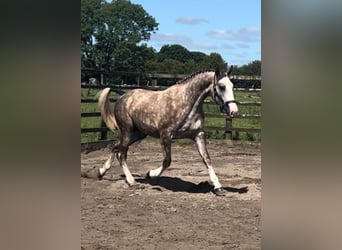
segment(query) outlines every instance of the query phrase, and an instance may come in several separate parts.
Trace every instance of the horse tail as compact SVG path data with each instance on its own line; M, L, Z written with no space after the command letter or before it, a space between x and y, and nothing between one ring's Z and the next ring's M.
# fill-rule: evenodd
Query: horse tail
M114 113L109 101L109 94L111 90L110 88L105 88L105 89L98 93L99 94L100 94L99 98L98 103L103 121L104 121L108 128L112 130L113 131L117 129L118 128Z

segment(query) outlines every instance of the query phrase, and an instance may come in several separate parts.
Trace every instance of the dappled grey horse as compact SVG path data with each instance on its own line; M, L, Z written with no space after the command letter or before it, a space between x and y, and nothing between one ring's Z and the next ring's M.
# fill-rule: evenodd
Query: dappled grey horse
M102 178L111 166L115 156L123 170L128 184L132 186L137 184L128 167L126 162L128 149L131 144L143 139L147 136L160 138L161 145L163 150L164 159L161 166L148 172L147 177L152 178L160 176L166 168L170 166L171 162L171 143L172 139L188 138L194 141L201 156L208 170L211 183L214 185L214 192L218 195L224 195L225 191L219 181L212 166L210 157L207 150L203 128L204 117L203 106L204 99L210 95L213 99L228 116L232 117L236 114L238 110L233 93L233 85L229 78L232 67L227 72L220 74L219 70L213 71L203 71L195 73L178 82L174 85L162 91L150 91L142 89L135 89L128 92L121 96L117 101L113 110L110 105L109 98L110 88L105 88L101 93L99 99L99 105L102 117L108 128L112 130L118 130L120 141L113 146L111 155L104 165L98 169L98 177Z

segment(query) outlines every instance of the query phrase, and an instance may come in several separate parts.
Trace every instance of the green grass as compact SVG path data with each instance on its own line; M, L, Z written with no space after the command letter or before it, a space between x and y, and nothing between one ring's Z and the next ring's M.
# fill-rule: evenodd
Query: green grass
M221 130L209 130L205 127L215 126L224 128L226 123L224 116L220 118L205 117L204 127L207 138L216 139L225 139L225 132ZM244 119L234 118L232 121L232 127L251 128L261 128L261 119ZM251 102L260 102L261 100L260 93L249 93L236 91L235 96L236 100L242 102L248 101ZM260 133L233 132L233 139L238 140L261 141L261 137ZM86 118L81 118L81 128L91 128L100 127L101 123L100 117L88 117ZM261 114L261 106L243 106L239 105L239 114ZM100 137L100 132L96 133L81 133L81 142L97 141ZM81 112L99 112L98 105L97 103L81 103ZM205 113L220 114L219 108L216 104L204 103L204 109ZM93 90L81 89L81 98L93 98L99 90ZM117 135L111 131L108 131L108 139L117 139ZM109 97L116 98L119 95L111 93Z
M261 119L250 119L234 118L232 121L232 126L240 128L261 128ZM261 98L260 93L249 93L238 91L234 93L236 100L240 102L260 102ZM235 132L234 130L232 137L236 140L261 141L261 137L260 133ZM205 117L205 128L211 126L225 127L226 123L225 118L219 118ZM245 106L239 105L239 114L261 114L261 106ZM226 136L224 131L218 130L209 130L205 129L206 134L207 138L216 139L222 139ZM204 111L207 113L220 114L219 108L216 104L212 104L204 103Z

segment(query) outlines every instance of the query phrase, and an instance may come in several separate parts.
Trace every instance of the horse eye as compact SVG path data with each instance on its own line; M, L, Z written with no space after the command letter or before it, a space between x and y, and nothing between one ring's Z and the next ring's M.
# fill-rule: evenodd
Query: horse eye
M220 85L218 86L220 90L221 91L225 91L225 87L226 89L225 85Z

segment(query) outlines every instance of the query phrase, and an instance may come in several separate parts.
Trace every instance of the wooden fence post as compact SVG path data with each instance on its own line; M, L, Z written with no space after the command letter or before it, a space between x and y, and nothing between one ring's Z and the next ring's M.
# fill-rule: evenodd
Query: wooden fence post
M99 140L106 140L107 138L107 130L99 132L101 133L100 136ZM102 118L101 121L101 127L100 125L101 129L103 127L107 127L104 121L103 120Z
M157 86L158 84L157 83L157 79L155 78L153 79L152 80L152 86Z
M226 117L226 128L225 135L225 139L230 139L231 141L233 137L232 134L232 129L231 131L232 125L232 119L228 117ZM228 137L226 136L229 135Z

